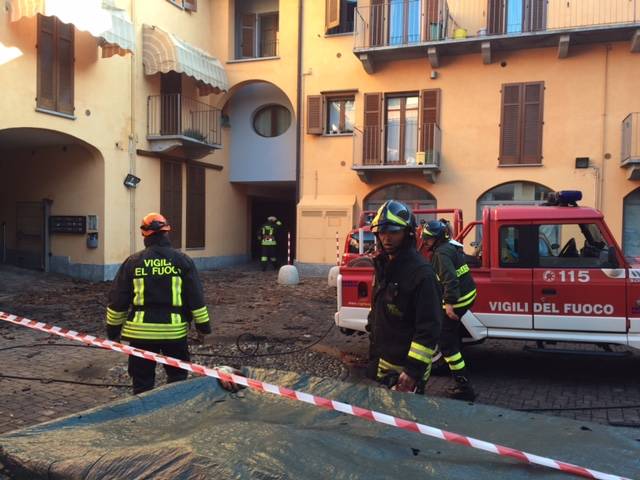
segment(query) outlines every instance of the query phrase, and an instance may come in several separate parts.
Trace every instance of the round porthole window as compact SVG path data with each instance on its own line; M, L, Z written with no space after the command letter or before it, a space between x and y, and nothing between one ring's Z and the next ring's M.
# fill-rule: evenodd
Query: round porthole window
M259 108L254 115L253 122L253 127L257 134L264 137L276 137L286 132L291 123L291 114L288 109L280 105L274 105L269 105Z

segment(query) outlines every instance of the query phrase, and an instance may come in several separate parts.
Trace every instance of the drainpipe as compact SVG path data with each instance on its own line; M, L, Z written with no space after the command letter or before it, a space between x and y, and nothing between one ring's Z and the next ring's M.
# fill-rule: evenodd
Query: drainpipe
M1 258L3 264L6 263L6 253L7 249L6 244L6 233L7 225L5 221L3 221L2 224L2 254Z
M296 211L301 195L301 163L302 141L302 108L303 98L302 85L303 75L302 68L303 46L303 6L304 0L298 0L298 39L297 62L297 103L296 108L297 112L296 133ZM296 233L296 257L299 250L298 237ZM296 231L298 229L296 224ZM295 257L293 261L295 264Z
M604 183L606 172L606 168L605 164L610 155L606 152L608 109L608 84L609 62L609 54L612 48L610 44L606 44L605 49L604 78L603 99L602 128L602 157L600 171L596 178L598 193L596 201L597 208L602 211L604 207Z
M130 55L130 130L128 145L129 165L129 173L136 175L136 146L137 142L136 127L136 63L138 55L140 51L139 42L136 41L136 53ZM136 235L137 231L136 224L136 207L135 188L128 188L130 209L130 253L136 252ZM131 18L132 22L137 35L135 0L131 0Z

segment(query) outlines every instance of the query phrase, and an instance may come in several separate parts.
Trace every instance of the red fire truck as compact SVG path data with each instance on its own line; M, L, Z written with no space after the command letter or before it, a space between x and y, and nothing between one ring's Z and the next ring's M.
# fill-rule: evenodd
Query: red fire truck
M459 210L416 210L416 216L452 214L452 237L461 244L478 288L478 296L473 308L461 320L465 330L465 340L475 342L490 338L618 344L640 349L640 259L625 258L605 222L602 213L592 208L576 206L582 195L575 190L554 193L544 205L530 206L501 206L484 208L481 221L470 222L462 229L462 216ZM370 249L375 245L375 239L367 226L363 225L350 233L346 241L344 259L337 282L337 309L335 321L345 334L365 330L371 299L371 288L373 272ZM360 248L362 238L367 248Z

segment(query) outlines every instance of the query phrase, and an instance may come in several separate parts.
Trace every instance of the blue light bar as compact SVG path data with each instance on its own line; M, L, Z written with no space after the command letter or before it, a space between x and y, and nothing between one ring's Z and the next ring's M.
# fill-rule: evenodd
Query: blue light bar
M561 203L572 204L578 201L582 200L582 191L566 190L558 192L558 199Z

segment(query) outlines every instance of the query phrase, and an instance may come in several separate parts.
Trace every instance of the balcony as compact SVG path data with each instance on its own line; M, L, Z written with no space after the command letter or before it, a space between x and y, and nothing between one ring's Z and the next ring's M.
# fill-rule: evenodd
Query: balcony
M361 180L366 183L370 183L376 175L402 173L422 173L430 183L435 183L437 175L440 171L441 151L441 130L437 124L423 124L418 128L417 124L409 122L405 124L392 124L376 127L354 128L353 155L353 164L352 169L357 172Z
M635 112L628 115L622 122L622 137L621 160L621 167L630 168L629 180L640 180L640 112Z
M374 73L376 62L409 58L427 57L434 68L438 67L440 56L474 53L481 53L483 62L491 63L491 51L558 46L558 57L568 57L570 46L588 43L619 41L630 41L632 51L640 53L640 0L613 0L601 1L571 0L388 0L358 7L355 15L354 52L369 73Z
M176 154L192 159L199 159L209 154L212 150L221 148L220 110L207 104L179 94L162 94L148 97L147 112L147 137L152 151L157 153Z

